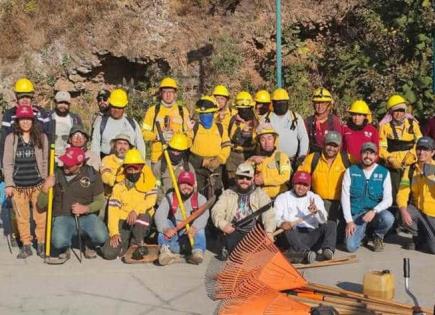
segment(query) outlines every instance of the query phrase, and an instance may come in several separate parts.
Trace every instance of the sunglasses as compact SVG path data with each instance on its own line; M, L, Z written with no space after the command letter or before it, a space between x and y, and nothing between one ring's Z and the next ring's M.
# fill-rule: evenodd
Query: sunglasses
M252 180L252 177L240 175L237 175L237 179L242 180L248 180L248 181Z
M407 110L400 108L402 109L397 109L392 112L398 112L403 113Z
M107 101L108 99L108 97L106 97L100 96L102 97L97 97L97 100L100 101Z

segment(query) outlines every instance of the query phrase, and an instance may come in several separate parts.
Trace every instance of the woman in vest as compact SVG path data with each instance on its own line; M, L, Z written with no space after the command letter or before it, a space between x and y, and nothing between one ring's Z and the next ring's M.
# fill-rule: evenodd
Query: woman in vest
M19 236L23 245L17 257L17 258L22 259L26 258L32 254L31 246L32 242L32 236L30 230L30 203L32 204L33 214L33 219L36 225L35 232L38 245L37 250L38 256L43 257L45 249L45 236L46 214L37 208L37 199L44 181L47 175L48 147L48 143L47 136L40 131L39 127L35 123L32 107L28 105L19 105L16 111L16 120L17 120L15 132L8 135L5 140L5 150L3 159L4 171L6 186L6 197L12 198L13 208L16 214Z

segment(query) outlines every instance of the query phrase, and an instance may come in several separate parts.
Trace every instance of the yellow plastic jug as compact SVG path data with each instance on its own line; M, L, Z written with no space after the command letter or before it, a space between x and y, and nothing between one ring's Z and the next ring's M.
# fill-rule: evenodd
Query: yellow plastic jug
M364 275L363 282L363 293L369 296L387 299L393 299L395 292L394 275L388 270L381 271L372 271L368 272Z

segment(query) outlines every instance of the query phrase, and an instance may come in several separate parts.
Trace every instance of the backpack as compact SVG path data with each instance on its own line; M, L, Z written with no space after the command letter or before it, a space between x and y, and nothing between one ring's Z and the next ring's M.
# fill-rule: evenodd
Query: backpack
M414 128L413 124L413 120L412 118L408 118L409 125L410 125L408 129L408 133L413 134L414 134L414 139L415 137ZM396 130L392 121L389 122L390 126L393 132L394 139L396 140L400 140Z
M295 112L291 110L289 110L290 113L293 118L291 122L290 130L295 130L297 126L298 120L298 119ZM270 123L270 119L269 117L271 112L268 112L265 117L265 121L268 123Z
M315 152L312 160L310 168L311 168L310 172L312 175L317 166L321 156L321 152ZM340 151L340 154L345 168L348 168L351 164L348 156L346 152L342 151Z
M158 114L160 111L161 106L160 101L155 107L155 111L153 121L152 127L153 125L153 131L154 129L154 128ZM184 125L184 110L182 105L177 104L177 109L178 107L179 114L183 121L182 126L182 131L185 132Z
M102 143L102 136L107 124L107 122L109 118L109 116L105 115L103 115L101 120L100 127L100 146ZM126 116L125 117L131 126L132 126L133 130L136 130L136 124L134 119L130 117Z

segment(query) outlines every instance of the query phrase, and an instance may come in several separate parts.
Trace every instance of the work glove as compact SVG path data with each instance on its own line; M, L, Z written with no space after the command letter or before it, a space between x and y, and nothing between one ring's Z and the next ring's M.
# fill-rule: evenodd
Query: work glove
M390 158L387 158L387 165L389 168L396 169L401 169L402 165L400 161L396 158L392 157L388 157Z
M402 164L403 167L408 166L416 162L416 158L414 154L408 151L404 157L401 164Z

